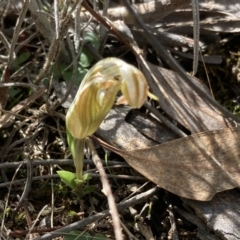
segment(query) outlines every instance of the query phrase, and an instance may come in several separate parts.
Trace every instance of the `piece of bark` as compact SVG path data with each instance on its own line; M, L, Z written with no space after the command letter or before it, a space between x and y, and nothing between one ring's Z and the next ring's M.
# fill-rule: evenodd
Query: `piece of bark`
M215 12L207 11L203 9L200 9L201 20L200 23L200 30L206 30L218 33L223 32L227 33L228 32L235 33L240 31L239 23L240 21L238 16L230 15L226 12ZM192 10L193 9L189 8L181 11L181 10L168 15L161 20L165 22L164 26L160 27L162 29L168 30L169 32L176 33L177 29L180 28L188 26L188 34L192 36ZM183 33L179 32L179 34L183 34L187 32L186 31Z
M160 0L158 1L145 1L145 3L137 4L132 4L133 7L145 23L155 25L165 31L168 29L172 32L176 32L180 28L182 29L183 26L188 28L188 34L192 35L192 23L193 25L192 17L191 0L170 0L166 1ZM238 0L233 0L229 1L223 0L214 1L210 0L199 0L199 6L201 19L200 24L201 31L204 30L224 32L239 32L240 30L239 25L240 5ZM110 8L108 10L108 18L113 21L121 19L128 25L134 25L135 21L132 15L128 13L127 9L123 6ZM81 11L81 22L87 22L90 16L89 12ZM102 10L98 12L102 15ZM180 36L185 34L180 32Z
M196 217L196 215L195 213L187 212L183 210L176 207L174 207L174 212L178 213L179 214L185 219L192 223L193 224L197 226L197 230L196 237L201 240L219 240L220 238L210 229L208 227L200 218ZM188 205L187 208L189 208Z
M227 13L231 15L233 15L237 17L240 17L240 4L239 0L219 0L215 1L209 0L199 0L199 4L201 9L204 9L209 12L218 12Z

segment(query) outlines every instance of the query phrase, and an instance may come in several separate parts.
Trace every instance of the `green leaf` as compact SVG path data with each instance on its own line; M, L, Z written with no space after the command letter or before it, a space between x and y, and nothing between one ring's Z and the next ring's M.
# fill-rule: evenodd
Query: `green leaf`
M78 66L77 73L74 80L74 85L79 86L81 82L85 76L88 71L84 68L80 66ZM73 71L71 67L70 69L64 70L61 71L61 74L65 81L68 82L71 80L73 73Z
M9 91L9 95L12 99L13 98L17 95L23 90L17 87L10 87L8 93Z
M28 51L23 53L15 59L12 65L13 68L16 69L20 67L20 65L27 61L30 57L31 56L30 51L29 53Z
M76 76L75 83L78 87L79 86L81 82L87 73L89 71L87 69L83 68L80 66L78 68L77 78Z
M68 186L74 190L76 189L77 185L75 181L76 177L76 174L68 171L62 170L58 171L57 172L57 173L63 182Z
M89 233L77 231L72 231L70 232L66 234L65 233L64 239L67 240L92 240L92 236Z
M109 238L107 238L101 234L96 234L93 238L93 240L106 240Z
M77 185L80 184L82 184L86 182L86 181L91 179L92 178L90 174L88 173L84 174L83 174L81 179L77 179L77 178L73 181L75 181Z
M84 187L82 197L86 195L91 193L91 192L95 191L96 187L91 185L90 186Z
M80 57L80 59L79 64L84 68L86 68L90 66L94 58L92 54L85 48L83 47ZM89 43L97 50L98 50L100 46L100 42L97 36L97 35L92 32L89 32L85 34L84 39L84 43Z
M91 180L90 179L92 178L90 174L89 173L85 173L85 175L84 173L82 177L83 181Z
M67 240L105 240L109 239L107 238L101 234L96 234L95 236L91 236L89 233L85 232L76 231L72 231L64 235L64 239Z
M100 42L98 36L93 32L87 32L84 37L84 42L86 43L90 42L95 49L98 49L100 46Z

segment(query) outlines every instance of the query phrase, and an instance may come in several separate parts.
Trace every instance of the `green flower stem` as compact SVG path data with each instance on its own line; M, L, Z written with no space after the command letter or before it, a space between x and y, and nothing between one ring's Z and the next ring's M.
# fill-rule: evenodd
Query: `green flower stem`
M85 139L74 139L75 147L75 153L73 159L76 170L76 176L77 180L82 180L83 170L84 153Z
M67 130L67 139L73 159L76 170L76 189L73 190L77 191L80 195L83 193L83 187L82 187L84 182L83 179L83 168L84 154L85 138L81 139L74 138Z
M84 153L85 139L74 139L75 147L75 155L73 159L76 170L76 187L75 191L79 194L80 194L80 198L83 194L83 186L84 182L82 178L83 176L83 169Z

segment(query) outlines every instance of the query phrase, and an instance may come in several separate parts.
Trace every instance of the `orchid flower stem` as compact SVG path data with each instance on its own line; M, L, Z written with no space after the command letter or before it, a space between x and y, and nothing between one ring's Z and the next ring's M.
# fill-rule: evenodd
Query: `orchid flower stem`
M84 151L85 139L75 139L75 155L73 161L74 159L74 163L76 170L76 176L77 180L82 180L83 168L84 155Z
M76 189L73 189L81 195L83 192L83 188L82 186L84 182L83 179L83 168L84 154L85 138L80 139L73 137L67 130L67 138L71 153L72 153L74 163L76 170Z
M74 142L75 154L73 154L73 159L76 170L76 187L75 191L81 196L83 193L83 183L84 183L82 178L83 174L83 167L84 155L84 151L85 139L76 139L75 137Z
M74 145L75 151L73 157L74 167L75 165L76 171L76 187L75 192L81 197L83 194L83 186L84 182L82 178L83 174L83 169L84 153L85 137L84 139L80 139L74 138Z

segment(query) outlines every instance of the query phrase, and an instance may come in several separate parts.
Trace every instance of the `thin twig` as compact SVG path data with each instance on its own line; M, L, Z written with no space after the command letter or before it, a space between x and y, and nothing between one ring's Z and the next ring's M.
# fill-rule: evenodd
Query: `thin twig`
M107 174L108 179L109 178L118 179L130 180L141 181L146 181L146 179L145 177L137 176L121 175L117 175ZM16 185L20 185L25 182L26 182L26 179L20 179L12 182L12 181L10 182L0 183L0 188L7 187L11 185L11 184ZM32 181L47 180L45 179L59 178L59 176L58 174L55 174L51 175L45 175L34 177L33 176ZM101 175L97 174L92 173L90 174L92 178L99 178L100 176ZM88 172L83 172L86 173Z
M29 235L34 228L38 221L41 215L48 206L49 205L45 205L38 214L36 219L34 220L32 225L30 229L29 230L27 235Z
M54 0L54 13L55 27L55 31L56 39L60 38L59 37L59 4L58 0Z
M81 21L80 17L81 7L82 0L80 0L76 8L75 15L75 30L74 28L75 32L74 36L75 50L76 50L75 53L77 53L77 49L78 51L80 45L81 29Z
M19 86L17 87L32 88L39 88L39 86L28 83L18 82L10 82L6 83L0 83L0 88L5 87L15 87Z
M31 189L32 180L33 176L33 170L32 161L26 153L27 163L27 177L23 192L17 205L13 213L13 218L15 222L15 217L21 207L23 203L27 197Z
M8 65L9 69L12 63L13 58L15 58L15 54L14 52L15 46L19 37L20 30L23 22L25 18L28 9L29 1L30 0L24 0L24 3L21 11L19 16L15 27L13 36L9 52L9 53Z
M21 164L16 170L13 176L12 180L9 185L9 188L5 204L5 206L2 217L1 216L2 220L1 223L0 236L2 236L3 235L4 227L5 218L7 213L7 209L10 195L11 189L14 179L15 179L18 172L21 167Z
M105 2L103 8L103 12L102 16L104 17L108 17L108 11L110 2L109 0L105 0ZM100 25L100 39L103 39L101 40L105 39L106 32L106 28L102 25Z
M103 188L103 192L106 196L108 200L109 210L110 208L110 213L112 217L114 230L116 240L123 240L120 221L118 212L116 206L115 202L107 177L100 159L90 139L88 139L88 145L92 153L92 157L95 164L100 174Z
M192 0L192 4L193 20L193 30L194 42L194 46L193 53L194 51L193 68L193 75L195 75L197 71L198 66L199 52L199 42L200 30L199 11L199 7L198 0Z
M54 183L52 178L51 181L51 212L50 223L50 227L53 228L54 224L54 211L55 203L54 205L55 200L54 195ZM50 169L50 174L53 175L53 167L51 164Z
M25 40L18 44L18 45L15 50L15 53L18 54L18 53L20 50L20 49L28 46L32 47L34 46L29 44L27 44L33 40L38 34L36 33L34 33L31 35ZM28 28L30 29L32 26L31 24L29 27L25 28L24 31L21 32L27 31ZM37 48L37 46L35 46L33 47Z
M132 240L138 240L138 238L137 238L130 232L125 224L121 221L121 225L123 229L126 233L127 234L129 239Z
M71 159L47 159L45 160L34 160L32 164L34 165L32 166L39 166L39 165L43 166L54 165L52 164L61 165L66 165L73 164L73 160ZM21 161L17 162L8 162L0 163L0 169L16 168L20 165L22 164L23 166L27 164L27 161ZM120 165L122 167L126 167L130 166L125 162L115 161L109 161L108 164L108 166ZM93 160L84 159L84 164L87 164L94 165ZM102 164L106 165L106 164L104 160L101 160Z
M0 38L5 47L7 51L9 51L11 47L11 44L10 44L5 36L1 30L0 32Z
M169 218L171 225L171 229L170 227L169 233L170 237L175 240L179 240L178 233L177 229L176 224L175 218L172 210L172 206L170 205L167 210L169 214Z

